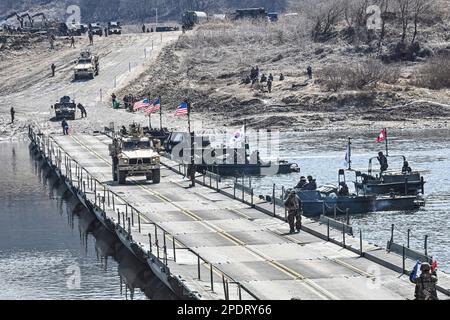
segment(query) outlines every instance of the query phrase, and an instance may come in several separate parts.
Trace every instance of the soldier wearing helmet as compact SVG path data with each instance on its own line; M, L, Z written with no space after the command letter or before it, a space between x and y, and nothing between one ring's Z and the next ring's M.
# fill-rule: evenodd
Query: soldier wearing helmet
M296 190L291 190L285 202L284 203L285 207L288 212L288 221L290 228L290 233L295 233L295 229L299 233L301 229L301 202L297 195Z
M430 264L426 262L422 263L420 268L421 274L415 281L416 285L415 292L415 300L438 300L436 288L437 280L437 276L435 271L432 272Z

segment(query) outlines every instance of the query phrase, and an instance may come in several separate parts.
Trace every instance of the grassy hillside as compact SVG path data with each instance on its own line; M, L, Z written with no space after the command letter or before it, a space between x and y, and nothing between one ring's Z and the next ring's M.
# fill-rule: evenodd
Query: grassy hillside
M168 105L175 105L186 95L194 101L196 112L206 112L211 116L236 124L242 123L244 116L253 127L288 127L303 128L328 126L333 127L350 122L365 126L377 121L390 122L394 125L406 125L421 121L432 121L450 118L450 80L450 26L448 18L448 6L429 6L416 16L411 8L402 19L400 4L405 0L391 0L383 15L385 21L383 30L368 30L366 22L365 6L370 2L363 0L304 0L297 7L298 16L281 19L277 24L271 24L243 21L238 23L224 22L212 22L198 26L195 30L182 36L176 44L166 50L159 59L159 65L146 73L140 82L130 87L129 91L143 95L149 92L160 95ZM268 93L266 86L241 84L241 80L250 74L251 67L257 65L265 75L272 73L275 78L272 92ZM305 71L309 64L313 69L313 79L309 80ZM286 76L286 80L278 81L281 73Z

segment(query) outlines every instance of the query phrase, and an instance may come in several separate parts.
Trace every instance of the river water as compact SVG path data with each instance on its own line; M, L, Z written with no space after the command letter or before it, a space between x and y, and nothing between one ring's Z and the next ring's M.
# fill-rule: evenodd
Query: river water
M424 253L424 237L428 235L428 252L437 260L440 270L450 273L450 130L430 130L395 131L389 132L389 155L406 155L412 169L420 171L425 178L425 195L426 205L419 210L411 212L380 212L351 216L351 224L354 228L354 234L358 234L362 229L364 239L372 243L385 247L390 237L391 224L395 224L394 241L400 244L407 244L407 230L411 229L410 247ZM369 158L376 157L379 151L385 151L385 143L377 143L378 129L369 129L362 133L358 132L338 131L333 133L325 132L306 132L280 133L278 141L271 143L280 145L279 157L299 164L301 169L300 173L259 178L252 178L252 185L255 189L255 194L272 195L272 184L276 184L277 194L281 194L281 186L290 187L295 186L301 175L311 175L317 179L318 185L332 184L337 185L338 170L344 168L346 148L348 137L352 137L352 168L367 173ZM390 169L401 169L402 161L394 158L390 164ZM354 180L354 175L347 174L347 182ZM376 159L374 169L380 168Z
M82 208L45 168L32 158L27 143L15 142L11 143L0 143L0 181L0 299L123 299L130 298L130 291L119 284L130 278L129 274L143 274L145 269L130 257L120 245L114 243L107 231L98 226L92 216ZM137 289L134 293L133 299L146 299L144 293ZM114 260L125 261L119 264Z

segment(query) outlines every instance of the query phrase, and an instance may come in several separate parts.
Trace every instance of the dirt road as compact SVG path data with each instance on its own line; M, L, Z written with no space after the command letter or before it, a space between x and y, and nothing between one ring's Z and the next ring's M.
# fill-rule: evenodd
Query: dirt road
M62 39L58 40L56 50L49 50L44 43L40 48L17 53L0 61L0 78L7 80L0 83L0 140L8 139L21 136L25 133L28 124L35 124L48 131L60 130L60 123L49 121L55 115L51 106L62 96L67 95L86 106L88 118L79 119L80 115L77 111L77 119L69 123L75 133L87 130L99 129L113 121L121 123L126 123L135 120L139 122L149 122L140 114L131 114L122 110L112 110L110 97L113 92L118 91L134 80L146 69L151 67L162 47L178 39L179 32L169 33L129 34L120 36L100 37L95 37L93 46L89 46L86 38L76 38L76 49L70 48L67 42ZM100 74L92 80L73 81L73 68L75 60L83 49L87 49L100 56ZM13 106L16 111L16 121L11 125L10 110ZM56 66L56 77L51 77L50 66L53 62Z

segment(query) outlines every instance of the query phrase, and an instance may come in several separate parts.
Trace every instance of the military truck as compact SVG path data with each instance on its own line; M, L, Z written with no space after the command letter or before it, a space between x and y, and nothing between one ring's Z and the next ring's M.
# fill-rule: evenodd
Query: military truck
M267 20L268 18L268 14L265 8L247 8L243 9L238 9L227 17L231 19L229 20L250 19L258 19Z
M65 119L70 120L75 120L76 114L76 106L75 102L71 100L69 96L63 96L58 103L55 103L52 107L55 111L55 120L61 120L65 118Z
M182 25L184 29L189 30L191 29L197 24L208 20L208 16L205 12L191 11L187 11L183 13L182 18Z
M120 22L108 22L108 28L107 26L108 35L117 34L117 35L121 35L122 33L122 28L120 24Z
M92 79L99 74L99 61L98 56L94 55L87 51L83 51L85 52L81 52L80 57L75 61L74 74L74 79L77 80L83 78L88 78Z
M156 184L160 182L160 157L158 153L153 150L153 140L150 138L145 136L141 127L135 124L132 124L127 132L121 131L120 135L115 135L112 142L109 146L110 155L112 158L112 172L113 180L118 182L120 184L125 184L127 176L146 176L146 179L151 181Z

